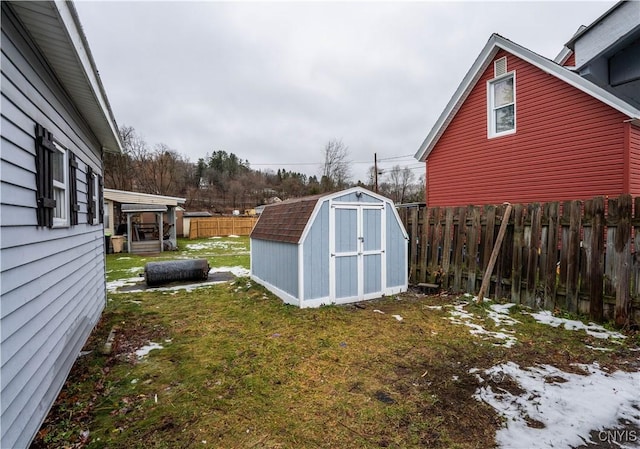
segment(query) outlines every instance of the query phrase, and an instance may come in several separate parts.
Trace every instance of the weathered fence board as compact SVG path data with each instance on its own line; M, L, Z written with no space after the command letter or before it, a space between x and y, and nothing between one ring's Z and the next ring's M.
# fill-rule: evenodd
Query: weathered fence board
M613 319L619 327L640 322L640 237L636 238L640 229L640 198L623 195L618 198L597 197L586 201L551 202L542 204L514 205L505 235L485 297L506 298L516 303L553 310L559 308L575 313L587 314L594 320ZM403 210L401 216L410 235L410 284L439 282L443 289L476 294L488 264L506 206L485 205L464 207L417 207L413 210Z

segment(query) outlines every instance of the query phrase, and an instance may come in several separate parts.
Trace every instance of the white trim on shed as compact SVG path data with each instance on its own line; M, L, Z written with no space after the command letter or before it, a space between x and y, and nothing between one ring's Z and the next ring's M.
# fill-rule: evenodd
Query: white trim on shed
M346 304L401 293L408 289L408 237L392 200L360 187L343 191L297 199L267 206L257 223L251 235L251 277L287 303L303 307L317 307L324 304Z

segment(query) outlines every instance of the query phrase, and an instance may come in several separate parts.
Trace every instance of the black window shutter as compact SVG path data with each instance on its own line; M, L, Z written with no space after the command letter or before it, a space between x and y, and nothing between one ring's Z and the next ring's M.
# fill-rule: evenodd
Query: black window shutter
M99 209L98 213L99 223L104 223L104 210L103 189L103 179L101 175L98 175L98 199Z
M56 151L54 146L52 133L40 125L36 123L36 178L37 222L38 226L52 227L54 210L56 203L54 198L52 164L53 151Z
M77 184L77 173L78 163L76 157L73 153L69 152L69 189L70 211L71 211L70 218L70 225L78 225L78 212L80 208L78 203Z
M87 175L86 179L87 183L87 224L93 224L95 216L95 204L93 199L95 195L94 192L94 187L93 172L92 168L88 166L87 169Z

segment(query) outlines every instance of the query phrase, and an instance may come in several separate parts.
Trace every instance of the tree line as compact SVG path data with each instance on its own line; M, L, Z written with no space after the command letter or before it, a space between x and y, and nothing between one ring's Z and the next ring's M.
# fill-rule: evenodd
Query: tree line
M367 180L353 183L348 148L341 140L330 140L321 151L323 161L319 176L310 176L283 168L276 170L253 170L248 160L223 150L215 150L194 162L162 142L151 146L130 126L121 126L119 130L124 152L118 154L106 153L104 157L105 170L104 175L105 187L113 189L186 198L185 209L190 210L208 210L215 213L228 213L234 209L242 210L275 201L339 190L358 184L373 190L375 182L375 170L372 166ZM417 178L411 170L397 165L382 176L377 190L397 203L424 201L424 176Z

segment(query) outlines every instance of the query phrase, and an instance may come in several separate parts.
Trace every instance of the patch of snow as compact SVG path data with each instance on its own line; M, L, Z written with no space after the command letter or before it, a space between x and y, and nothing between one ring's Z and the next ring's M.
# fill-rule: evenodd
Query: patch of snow
M215 267L210 269L209 273L224 272L231 272L234 276L239 277L248 277L250 274L250 270L240 266L228 266L224 267Z
M442 306L436 305L428 305L424 307L433 310L442 310Z
M237 235L228 235L229 238L239 238L239 236Z
M126 257L119 257L115 260L131 260L132 258L133 257L128 257L124 256Z
M242 242L230 241L219 240L219 238L215 240L210 239L210 241L197 243L186 244L185 249L186 251L217 250L233 250L234 255L241 254L245 254L249 251L238 252L238 248L243 246L245 244Z
M403 319L403 317L399 315L392 315L392 317L396 319L398 321L402 321Z
M473 313L468 312L463 308L469 304L465 302L455 306L450 312L451 317L447 318L455 324L461 324L471 328L470 333L476 335L485 335L489 337L501 340L505 340L503 344L494 344L497 346L503 346L509 348L513 347L517 341L517 338L511 334L511 332L501 328L502 332L492 331L487 330L482 326L476 323L472 322L475 316Z
M589 345L585 345L587 348L598 351L602 351L606 352L613 351L613 349L609 348L596 347Z
M142 358L147 355L148 355L150 351L158 349L163 349L163 346L157 343L151 342L150 343L135 351L135 353L138 358Z
M382 311L377 309L374 309L373 312L375 313L384 314L386 313Z
M521 322L509 316L509 309L517 304L511 303L506 304L492 304L488 313L488 317L494 321L498 327L503 325L512 326Z
M562 325L568 330L585 330L586 333L596 338L605 339L611 338L614 339L623 339L627 338L623 334L605 329L603 326L591 322L587 325L579 321L566 319L553 316L550 311L539 311L541 312L531 313L531 314L538 322L549 325L553 327L558 327Z
M113 293L117 293L120 288L127 286L136 285L140 280L139 276L134 278L122 279L107 282L106 287L108 292Z
M625 420L640 428L640 373L630 373L619 371L609 374L601 370L598 364L580 365L590 375L582 375L564 372L550 365L541 365L524 369L511 361L485 370L484 374L498 384L480 387L473 397L489 404L506 419L506 425L496 433L496 441L500 447L512 449L530 449L556 447L573 447L589 443L599 443L591 440L590 432L595 430L610 431L620 425L618 420ZM499 386L499 382L509 377L525 391L517 396Z

